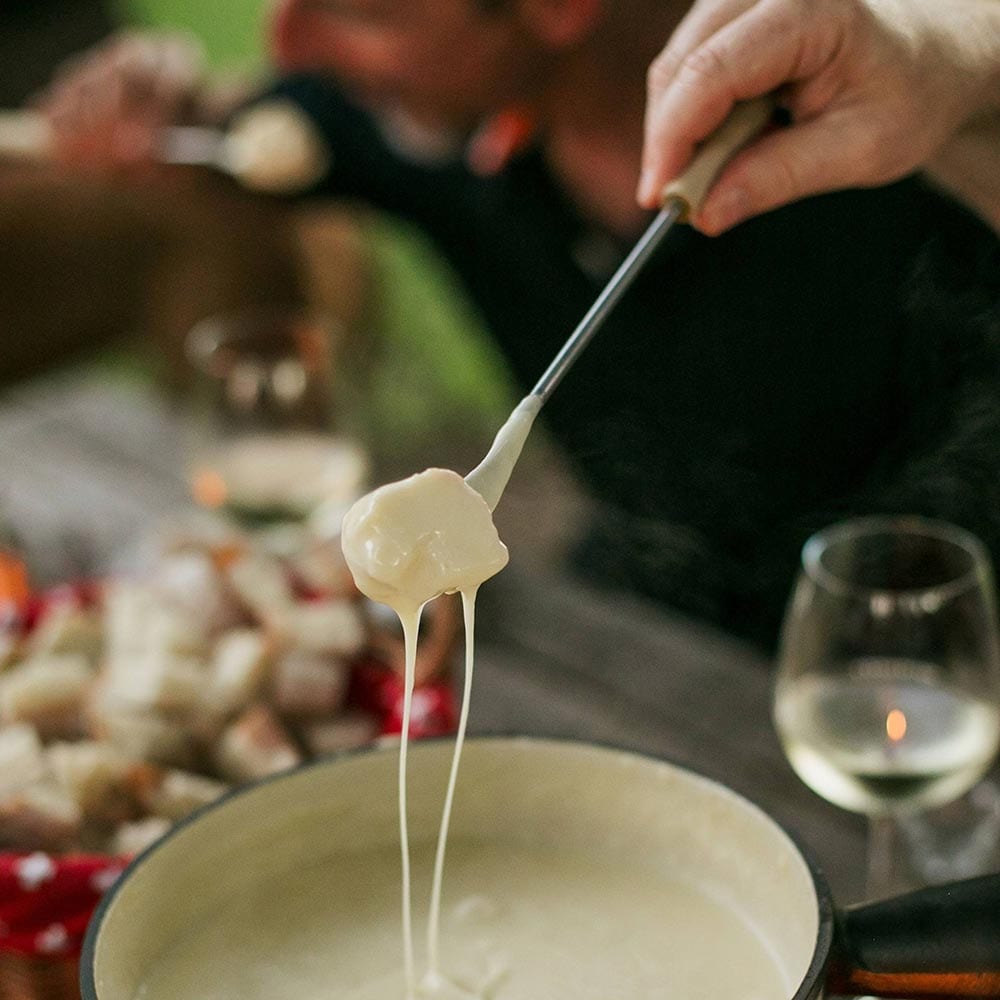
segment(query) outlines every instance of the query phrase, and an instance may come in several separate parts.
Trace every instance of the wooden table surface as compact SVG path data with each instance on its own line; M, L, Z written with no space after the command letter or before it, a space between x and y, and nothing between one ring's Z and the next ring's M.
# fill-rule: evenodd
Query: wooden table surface
M526 565L512 544L512 566L482 590L472 730L563 736L603 742L663 756L725 783L760 804L806 844L825 869L837 896L846 902L859 896L863 871L863 823L822 801L800 784L785 761L770 722L770 666L755 649L627 596L598 593L538 565ZM81 371L29 384L0 394L0 520L14 527L38 575L48 581L107 570L146 533L187 503L181 471L178 422L164 402L143 387L114 383L95 371Z

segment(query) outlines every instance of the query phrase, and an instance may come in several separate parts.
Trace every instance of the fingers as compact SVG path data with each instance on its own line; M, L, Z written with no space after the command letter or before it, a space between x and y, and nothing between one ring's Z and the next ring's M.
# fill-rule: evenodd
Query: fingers
M877 161L879 154L875 133L861 128L856 110L844 110L764 136L735 158L722 173L705 202L692 220L693 225L707 235L717 235L746 219L808 196L851 186L858 171L857 160L861 160L869 166Z
M169 120L179 106L199 85L204 60L203 49L192 36L172 36L157 38L136 35L132 37L130 45L121 47L116 64L119 75L131 84L133 99L148 111L164 120Z
M648 208L656 208L663 186L689 162L697 144L707 138L723 121L737 100L767 93L781 82L794 63L795 43L785 35L767 35L761 31L759 8L752 8L731 21L684 57L665 90L653 99L648 109L646 123L644 167L638 191L640 204ZM760 58L760 52L766 52L766 61Z
M51 124L59 157L72 163L112 169L148 160L154 151L157 130L174 121L192 97L199 80L201 64L200 49L187 38L171 36L160 38L126 33L61 70L40 103Z
M662 175L661 146L649 140L651 136L659 133L657 118L661 102L686 57L725 25L754 5L758 0L699 0L691 8L672 34L666 47L650 66L647 77L647 96L644 131L647 138L643 148L642 169L638 198L647 208L655 207L654 177Z
M692 52L724 26L754 6L759 0L699 0L691 8L674 31L663 51L651 65L648 77L648 95L647 110L653 106L670 84L687 55Z
M697 146L720 125L737 101L764 95L789 82L820 75L838 57L842 31L835 18L813 21L803 5L779 0L761 0L730 21L686 55L676 69L666 89L653 95L647 113L643 172L638 192L639 203L648 208L656 208L663 186L686 166Z

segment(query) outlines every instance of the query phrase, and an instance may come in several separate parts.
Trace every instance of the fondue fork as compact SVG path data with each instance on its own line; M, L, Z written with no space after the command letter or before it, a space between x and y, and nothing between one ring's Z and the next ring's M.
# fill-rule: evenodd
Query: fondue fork
M157 155L159 161L166 164L208 166L229 172L223 132L214 128L198 126L167 126L162 129ZM0 156L32 160L47 160L53 157L54 140L51 128L43 115L37 112L17 110L13 111L0 111Z
M675 223L685 221L700 207L718 175L735 153L753 139L770 122L775 106L772 98L765 97L737 104L719 129L699 147L687 169L663 189L660 210L528 395L518 406L499 432L490 450L482 462L465 477L467 483L479 492L493 510L499 501L537 413L594 337L609 314Z
M737 104L717 131L700 146L688 168L664 188L661 198L662 208L620 266L530 393L545 402L600 328L606 318L676 222L684 222L700 207L718 175L729 160L761 131L770 120L775 106L771 98L761 98Z
M281 102L272 101L263 103L242 113L226 131L215 127L170 125L160 128L153 159L163 165L204 167L232 177L246 187L268 193L285 194L304 189L319 180L331 159L324 143L300 114L292 115L296 142L314 155L292 173L282 173L276 178L258 174L265 158L274 156L276 151L247 140L247 129L259 112L279 107ZM55 158L55 139L51 126L41 113L27 110L0 111L0 158L41 162Z

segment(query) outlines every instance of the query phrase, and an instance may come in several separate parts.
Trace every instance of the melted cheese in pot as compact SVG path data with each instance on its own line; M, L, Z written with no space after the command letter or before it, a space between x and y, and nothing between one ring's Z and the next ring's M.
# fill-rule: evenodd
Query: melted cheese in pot
M480 843L458 840L449 846L447 882L442 909L441 967L446 977L436 989L418 989L417 995L454 1000L777 1000L792 992L765 946L736 913L689 885L643 867L640 859L593 856L531 844ZM399 1000L405 988L399 957L399 868L395 848L342 856L301 867L278 880L251 885L203 925L193 928L163 957L139 994L143 1000L380 1000ZM431 844L414 849L414 886L422 895L430 889L433 863ZM421 913L416 930L425 930Z

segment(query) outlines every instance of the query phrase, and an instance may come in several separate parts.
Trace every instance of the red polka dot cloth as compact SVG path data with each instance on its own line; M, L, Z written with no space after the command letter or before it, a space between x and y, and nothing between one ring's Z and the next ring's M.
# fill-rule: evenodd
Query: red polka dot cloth
M22 854L0 854L0 949L38 957L70 957L79 955L88 921L99 900L120 875L126 864L124 860L106 856L72 855L55 858L41 852Z

